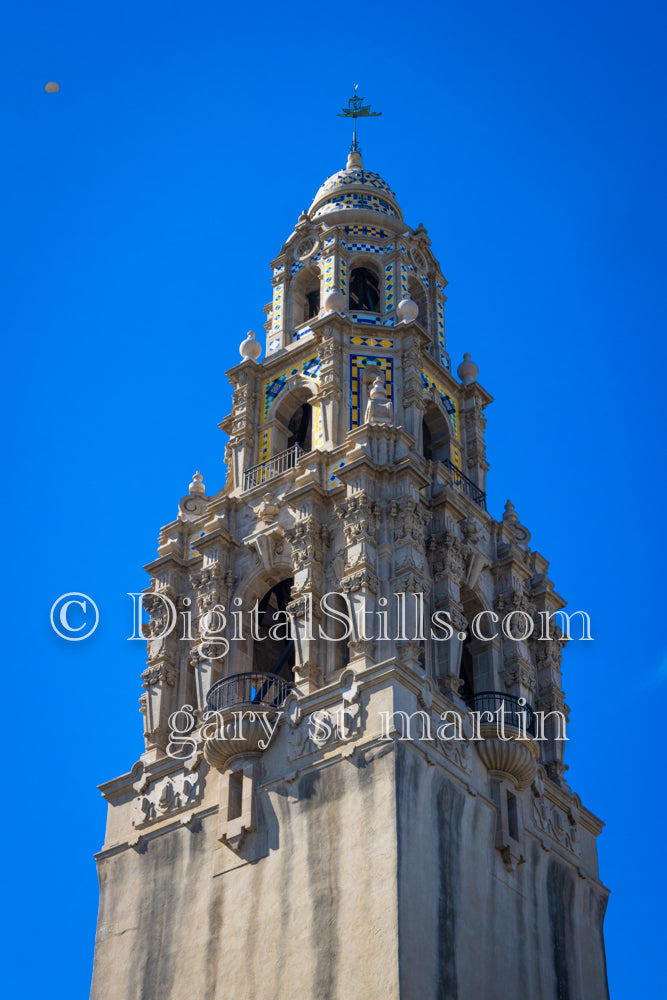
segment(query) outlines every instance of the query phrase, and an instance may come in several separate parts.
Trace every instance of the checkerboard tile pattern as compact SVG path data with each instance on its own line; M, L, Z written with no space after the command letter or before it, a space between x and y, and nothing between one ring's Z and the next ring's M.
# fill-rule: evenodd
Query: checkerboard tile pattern
M326 201L316 212L314 217L317 218L339 209L368 209L394 217L398 217L395 209L386 201L375 195L352 192L348 192L333 197Z
M393 249L393 244L383 247L375 244L356 242L351 242L347 243L341 241L342 246L349 250L382 254L391 252Z
M362 312L364 313L350 313L349 318L354 322L366 325L371 325L394 326L394 319L391 317L383 320L382 317L369 313Z
M374 237L380 239L385 239L390 238L391 234L388 232L378 227L359 225L350 225L344 227L344 231L347 236L355 236Z
M377 174L367 170L358 168L344 169L333 175L324 183L320 189L321 193L346 185L359 185L370 186L382 191L384 191L395 197L394 193L387 183Z

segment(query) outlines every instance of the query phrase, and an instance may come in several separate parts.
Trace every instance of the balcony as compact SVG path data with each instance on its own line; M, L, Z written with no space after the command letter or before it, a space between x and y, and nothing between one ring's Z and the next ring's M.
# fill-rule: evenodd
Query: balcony
M243 492L251 490L290 470L295 469L299 460L305 452L299 445L296 444L269 459L245 471L243 477Z
M266 708L276 708L281 705L292 687L292 683L277 675L254 672L233 675L218 682L211 687L207 696L207 710L217 712L234 709L259 707Z
M486 493L483 491L457 467L447 458L443 464L452 472L452 485L459 489L483 510L486 511Z
M536 731L536 718L532 707L528 705L520 706L518 696L502 692L486 691L474 695L469 702L469 708L477 712L495 714L502 706L503 712L504 726L523 732L525 727L525 731L530 737L535 737ZM490 720L481 722L482 727L490 726L497 727L497 721Z
M486 719L481 714L479 729L480 741L476 743L478 753L491 778L508 778L519 791L528 787L535 777L539 755L538 744L534 738L536 733L536 716L530 705L520 706L518 697L502 692L485 691L474 695L469 703L469 708L476 712L489 713ZM501 729L499 716L495 715L502 708L503 725Z
M267 727L273 728L282 704L292 688L292 683L277 675L254 672L233 675L223 679L212 686L207 695L208 718L202 730L205 741L204 755L207 761L215 767L224 768L232 758L240 756L249 757L257 756L267 748L269 739Z

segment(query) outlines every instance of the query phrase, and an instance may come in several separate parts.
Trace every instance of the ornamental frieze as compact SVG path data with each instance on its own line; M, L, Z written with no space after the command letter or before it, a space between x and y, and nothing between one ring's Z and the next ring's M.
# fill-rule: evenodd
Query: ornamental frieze
M168 816L191 808L201 802L202 784L199 773L195 773L170 776L154 782L147 792L139 795L134 807L133 826L141 828L160 820Z

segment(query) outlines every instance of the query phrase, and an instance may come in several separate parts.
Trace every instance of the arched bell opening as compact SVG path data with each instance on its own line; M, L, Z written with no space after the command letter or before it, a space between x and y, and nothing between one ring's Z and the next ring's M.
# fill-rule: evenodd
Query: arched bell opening
M372 267L364 265L355 267L351 270L349 285L349 312L380 312L381 305L380 288L380 274Z
M291 297L291 327L295 329L307 324L319 315L320 307L320 276L316 265L311 265L299 271L293 282Z
M497 629L489 615L484 615L477 621L476 630L483 638L475 637L472 628L477 615L488 610L478 595L465 585L461 590L461 600L467 624L465 628L466 636L462 643L459 674L462 685L459 693L467 704L472 705L476 694L495 689L494 658L498 640L493 638Z
M257 607L256 635L253 641L252 659L254 672L278 676L287 681L292 682L295 659L295 646L291 621L286 610L291 598L293 578L289 577L278 582L265 592L258 602Z
M422 425L422 455L429 461L447 462L450 458L450 422L443 409L431 401L424 414Z
M428 305L426 288L421 280L411 275L408 281L408 290L410 297L418 307L419 311L417 317L417 321L424 329L428 329Z
M294 450L296 454L307 453L313 449L314 433L313 425L314 421L314 409L312 405L312 391L308 385L300 385L282 396L274 415L273 428L273 455L276 456L288 450Z
M472 703L475 691L474 666L473 657L471 651L471 634L469 633L464 641L461 652L461 660L459 672L459 679L463 682L459 692L464 701L468 704Z
M252 601L254 595L261 593L260 597L241 614L242 618L250 614L253 619L249 629L241 628L243 634L235 638L235 643L244 649L235 649L235 668L209 689L207 696L207 709L215 722L207 731L204 752L207 762L223 771L233 758L255 757L266 749L265 721L278 718L281 706L291 691L295 661L295 637L287 606L291 599L292 577L284 577L271 584L271 577L262 573L247 592L244 603ZM227 820L238 814L238 802L234 797L240 790L231 786L229 792ZM240 628L235 621L234 632Z
M312 408L310 404L306 402L295 410L288 424L288 429L289 435L287 443L287 447L289 448L296 444L305 452L312 451Z

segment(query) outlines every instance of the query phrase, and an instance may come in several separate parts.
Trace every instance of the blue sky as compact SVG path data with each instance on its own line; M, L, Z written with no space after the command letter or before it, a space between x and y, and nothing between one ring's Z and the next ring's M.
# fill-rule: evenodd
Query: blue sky
M216 426L231 407L225 369L236 363L246 329L261 331L273 257L324 178L345 164L348 124L335 116L356 83L384 116L360 127L365 164L392 184L409 224L425 223L448 281L447 340L455 364L469 350L495 403L488 409L489 506L496 517L509 496L569 606L590 611L595 643L572 644L564 660L564 686L572 711L567 776L584 803L608 823L599 841L602 880L612 889L606 925L610 986L614 1000L650 992L662 971L664 907L662 717L667 681L663 602L663 439L665 164L665 6L657 3L478 3L366 4L345 10L312 5L128 4L16 4L5 16L3 59L3 320L7 366L5 383L7 722L5 785L5 877L15 901L3 913L9 953L8 995L84 998L88 994L97 905L94 853L103 841L105 809L95 785L129 769L142 748L138 701L144 648L131 642L131 592L143 589L160 526L171 519L195 469L201 468L209 494L223 486L224 437ZM101 627L86 643L65 643L50 632L48 611L57 596L72 589L92 595L101 609ZM43 93L48 80L60 82L60 94Z

